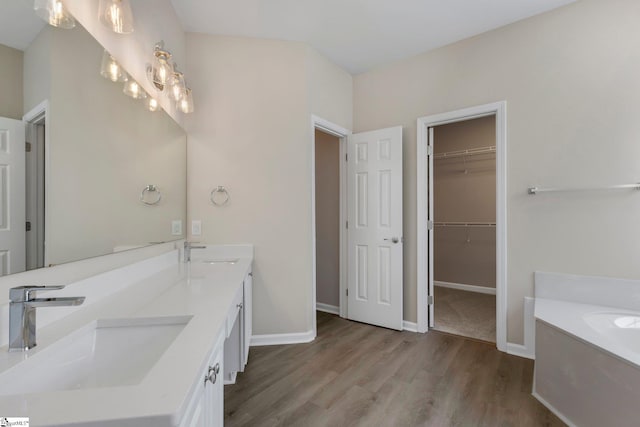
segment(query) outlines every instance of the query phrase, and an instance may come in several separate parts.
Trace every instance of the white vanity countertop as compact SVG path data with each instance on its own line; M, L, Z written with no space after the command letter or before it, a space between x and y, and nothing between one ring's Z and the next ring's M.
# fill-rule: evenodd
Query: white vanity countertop
M635 366L640 368L640 354L618 340L612 338L610 334L602 333L590 326L587 320L590 316L605 314L610 314L622 316L640 316L640 312L623 308L588 304L560 300L541 298L535 298L535 318L564 331L585 342L599 347L610 354ZM629 335L630 339L640 339L640 329L630 330L633 335Z
M178 425L195 386L194 380L203 375L208 357L218 339L224 332L226 316L234 298L251 266L252 258L232 257L238 259L237 263L211 264L194 261L188 270L183 263L171 266L84 310L79 311L38 331L38 346L28 353L44 349L50 344L96 319L113 318L137 318L167 316L193 316L189 322L141 382L137 385L51 392L0 397L0 416L29 417L32 426L51 426L76 423L80 425L105 426L126 426L141 425L141 418L149 418L153 421L144 425L165 426ZM8 353L5 347L0 348L0 374L22 360L26 353Z

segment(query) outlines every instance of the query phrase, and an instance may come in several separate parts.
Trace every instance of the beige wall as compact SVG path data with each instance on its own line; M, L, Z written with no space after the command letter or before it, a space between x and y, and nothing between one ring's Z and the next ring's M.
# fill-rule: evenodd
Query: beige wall
M363 131L397 125L404 127L405 312L405 320L416 321L416 118L428 115L501 100L507 100L508 156L507 180L508 238L508 341L521 344L523 337L523 298L533 294L533 271L538 270L632 278L640 278L640 267L636 254L640 252L640 222L640 198L636 192L575 193L528 196L527 186L594 186L637 182L640 175L640 119L640 55L635 55L640 45L637 18L640 14L640 2L629 0L583 0L566 7L367 73L354 77L354 131Z
M340 178L339 157L340 142L339 138L320 131L315 130L315 180L316 202L316 288L317 302L334 306L339 306L339 295L340 227L339 221L340 211Z
M0 44L0 95L0 117L6 117L16 119L22 119L23 105L23 52L19 50Z
M434 217L436 222L496 222L496 168L495 154L483 154L472 156L445 158L434 160ZM436 227L434 235L434 279L438 281L495 288L496 280L496 228L460 227ZM492 146L496 146L495 115L438 126L434 128L434 154Z
M24 88L23 93L24 99L23 103L24 113L28 113L45 100L49 99L51 95L51 43L52 35L54 31L53 27L45 26L35 38L29 46L24 52L24 69L23 78Z
M187 34L188 73L194 92L196 111L187 121L189 137L188 164L189 181L188 202L190 219L202 219L202 236L190 236L193 240L211 243L253 243L255 247L254 278L254 334L265 334L306 332L312 329L315 308L311 306L312 250L311 211L311 114L333 113L332 120L349 127L351 119L351 95L347 94L339 99L319 100L310 94L334 90L332 82L344 82L344 73L336 67L322 67L311 73L308 47L302 43L197 34ZM222 207L213 206L209 200L209 192L217 185L225 185L231 196L230 202ZM310 74L321 73L317 88L310 89Z

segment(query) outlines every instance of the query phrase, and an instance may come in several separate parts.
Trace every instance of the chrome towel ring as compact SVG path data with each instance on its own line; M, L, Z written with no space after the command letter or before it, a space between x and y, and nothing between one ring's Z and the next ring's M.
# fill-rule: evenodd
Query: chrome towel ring
M229 200L230 196L228 192L224 186L218 186L210 192L210 199L213 204L217 206L222 206L226 204Z
M140 201L145 204L148 205L157 205L161 200L162 196L160 191L157 186L153 185L147 185L142 191L140 195ZM149 200L146 199L147 193L156 193L156 195L155 199Z

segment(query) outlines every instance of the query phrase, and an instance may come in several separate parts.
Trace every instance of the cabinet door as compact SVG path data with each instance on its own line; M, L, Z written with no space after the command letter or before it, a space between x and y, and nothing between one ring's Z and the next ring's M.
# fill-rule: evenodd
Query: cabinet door
M247 363L248 359L251 338L252 336L252 281L253 273L249 272L244 281L243 320L243 341L242 352L243 350L242 358L241 371L244 371L244 368Z
M206 402L205 412L206 418L206 427L223 427L224 421L224 385L223 372L224 374L222 345L219 345L212 357L210 363L209 375L210 381L205 381L205 391L204 395ZM211 369L215 369L215 375L211 375Z
M180 424L180 427L222 427L224 420L223 360L223 335L221 335L208 361L207 366L201 376L198 377L198 387L190 402L185 416Z

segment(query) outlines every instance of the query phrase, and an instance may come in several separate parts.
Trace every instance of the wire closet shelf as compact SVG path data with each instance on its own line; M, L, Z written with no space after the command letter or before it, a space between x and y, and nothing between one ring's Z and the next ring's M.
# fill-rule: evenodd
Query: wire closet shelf
M470 228L480 228L495 227L497 223L493 222L434 222L434 227L447 227Z
M478 155L489 154L496 154L496 146L486 146L488 147L483 147L461 150L438 153L434 154L433 159L438 160L452 158L472 156Z

